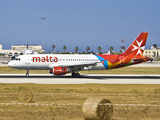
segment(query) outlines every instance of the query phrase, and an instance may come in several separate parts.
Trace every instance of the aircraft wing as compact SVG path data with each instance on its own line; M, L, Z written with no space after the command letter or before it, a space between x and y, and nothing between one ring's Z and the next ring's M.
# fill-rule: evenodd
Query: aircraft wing
M33 52L37 51L35 52L39 51L42 51L42 49L37 49L39 50L32 50Z
M94 66L98 63L96 62L87 62L83 63L73 64L69 64L63 65L61 66L68 67L79 67L77 66L81 67L85 67L94 65Z
M94 66L98 63L100 62L83 62L79 63L71 63L67 64L69 63L65 64L66 63L59 64L55 65L57 64L52 64L48 67L51 68L51 69L56 66L63 67L67 67L71 68L75 70L76 69L84 69L82 68L87 67Z

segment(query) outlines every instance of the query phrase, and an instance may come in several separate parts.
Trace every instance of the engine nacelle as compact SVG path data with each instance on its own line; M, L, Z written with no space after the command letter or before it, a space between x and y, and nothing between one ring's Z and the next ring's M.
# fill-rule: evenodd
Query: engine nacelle
M67 73L67 67L53 67L53 70L49 70L49 73L56 75L63 75Z

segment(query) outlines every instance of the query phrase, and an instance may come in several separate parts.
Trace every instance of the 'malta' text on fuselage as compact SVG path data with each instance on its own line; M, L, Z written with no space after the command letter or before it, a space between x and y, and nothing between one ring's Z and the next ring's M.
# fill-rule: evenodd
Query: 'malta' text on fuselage
M34 62L58 62L58 58L56 57L48 56L44 56L46 57L33 57L32 60Z

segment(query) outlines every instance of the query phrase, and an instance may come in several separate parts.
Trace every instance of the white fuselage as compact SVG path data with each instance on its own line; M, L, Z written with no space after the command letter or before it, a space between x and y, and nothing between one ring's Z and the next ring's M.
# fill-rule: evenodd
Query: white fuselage
M79 65L82 70L96 69L100 70L101 68L102 70L106 69L100 61L96 56L92 54L88 55L78 55L74 54L68 55L62 54L33 54L29 55L21 55L16 58L16 59L9 62L8 65L9 66L13 68L21 69L32 70L51 70L54 68L52 67L60 66L64 66L71 67L75 65L77 68L78 66ZM85 68L85 64L94 64L92 63L96 63L95 65L87 66ZM81 66L84 64L83 69Z

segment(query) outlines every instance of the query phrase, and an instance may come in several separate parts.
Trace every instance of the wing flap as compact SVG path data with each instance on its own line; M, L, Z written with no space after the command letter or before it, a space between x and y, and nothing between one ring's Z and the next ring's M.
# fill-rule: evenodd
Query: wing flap
M67 67L73 67L71 68L76 67L83 67L94 66L99 62L82 62L80 63L69 63L65 64L67 63L56 64L52 64L48 67L51 68L55 67L53 66Z

